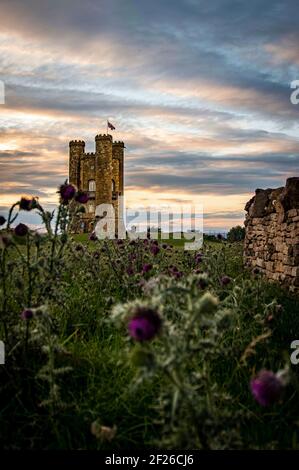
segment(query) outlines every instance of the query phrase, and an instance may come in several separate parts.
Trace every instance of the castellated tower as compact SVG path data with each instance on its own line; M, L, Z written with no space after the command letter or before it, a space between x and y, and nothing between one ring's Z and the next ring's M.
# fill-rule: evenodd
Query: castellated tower
M80 140L74 140L69 143L70 150L69 163L69 182L75 185L78 189L80 186L80 167L81 159L84 154L85 146L85 142Z
M74 140L69 143L69 182L74 185L80 190L88 192L89 196L89 200L85 208L85 213L82 215L79 226L75 230L79 232L91 232L95 223L95 210L97 206L104 203L113 204L117 220L119 212L118 213L119 196L124 194L124 142L113 142L112 136L108 134L100 134L95 137L95 153L85 153L85 142L80 140Z

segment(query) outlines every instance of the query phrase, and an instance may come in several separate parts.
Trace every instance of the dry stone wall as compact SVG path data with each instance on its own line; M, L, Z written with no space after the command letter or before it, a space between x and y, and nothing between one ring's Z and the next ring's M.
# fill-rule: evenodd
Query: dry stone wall
M286 180L286 186L275 189L257 189L253 198L246 204L245 209L247 213L245 223L246 230L244 246L244 262L247 267L258 269L262 273L269 279L277 281L289 287L291 291L299 293L299 177L293 177Z

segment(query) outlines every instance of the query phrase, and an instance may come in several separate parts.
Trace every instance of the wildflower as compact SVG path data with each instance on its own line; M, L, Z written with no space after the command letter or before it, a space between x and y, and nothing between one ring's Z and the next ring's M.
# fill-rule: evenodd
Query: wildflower
M181 278L183 275L183 274L181 271L180 272L176 266L170 266L169 273L174 277L177 279Z
M87 203L87 202L89 199L88 192L78 191L75 196L75 200L80 203L83 204Z
M197 264L202 262L203 255L201 253L197 253L199 254L196 254L195 261Z
M226 276L222 276L221 281L220 281L222 286L226 286L227 285L231 282L231 278L230 277L225 275Z
M74 186L70 184L64 183L66 184L61 185L58 192L59 192L63 203L66 204L73 198L76 192L76 190Z
M89 236L89 240L92 241L96 241L97 239L96 233L93 231Z
M251 392L255 400L262 406L269 406L275 403L280 400L284 387L284 383L278 374L273 373L272 371L262 370L257 376L250 381L250 386Z
M6 221L5 217L1 216L0 217L0 226L4 225L4 224Z
M145 264L144 264L142 268L142 272L145 273L149 272L152 268L152 264L148 263L147 263Z
M27 235L29 231L28 226L22 223L20 223L15 227L14 232L16 236L22 237Z
M157 335L161 328L162 322L160 317L157 311L151 308L147 307L137 307L135 314L130 320L128 325L129 335L137 341L148 341L152 339Z
M37 199L33 197L31 198L26 197L22 197L19 203L19 207L21 210L30 211L35 208L37 207Z
M160 250L159 246L158 246L155 244L153 244L150 248L151 253L155 256L160 252Z
M24 309L21 314L21 318L25 320L28 320L32 318L33 316L33 311L30 309Z

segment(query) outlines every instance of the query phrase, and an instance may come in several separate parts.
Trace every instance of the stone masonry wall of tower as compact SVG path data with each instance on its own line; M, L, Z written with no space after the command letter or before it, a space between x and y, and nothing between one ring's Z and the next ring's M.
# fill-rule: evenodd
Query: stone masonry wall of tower
M113 204L116 214L116 218L118 218L118 204L119 196L124 194L124 142L113 142L112 136L108 134L100 134L95 137L95 152L89 153L85 153L85 142L80 140L74 140L69 143L69 182L74 185L80 190L89 192L89 200L86 205L85 212L82 216L79 224L75 229L79 232L88 232L92 231L95 221L95 210L97 205L105 203Z

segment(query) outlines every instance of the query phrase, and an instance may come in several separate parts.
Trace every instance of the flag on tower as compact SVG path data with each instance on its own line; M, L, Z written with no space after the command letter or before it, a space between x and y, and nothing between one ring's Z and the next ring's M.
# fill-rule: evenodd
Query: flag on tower
M107 123L107 127L112 130L115 130L115 126L113 126L108 120Z

